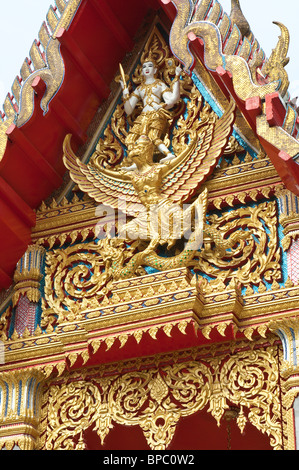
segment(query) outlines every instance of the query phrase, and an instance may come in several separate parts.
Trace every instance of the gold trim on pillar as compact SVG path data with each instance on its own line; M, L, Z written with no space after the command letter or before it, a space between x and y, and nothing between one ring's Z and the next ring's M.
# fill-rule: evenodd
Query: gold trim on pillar
M5 373L1 373L0 378L0 449L6 448L8 450L14 449L16 445L22 450L31 450L35 449L37 440L39 435L38 428L40 415L42 384L45 375L40 371L36 369L27 369L25 370L16 370Z

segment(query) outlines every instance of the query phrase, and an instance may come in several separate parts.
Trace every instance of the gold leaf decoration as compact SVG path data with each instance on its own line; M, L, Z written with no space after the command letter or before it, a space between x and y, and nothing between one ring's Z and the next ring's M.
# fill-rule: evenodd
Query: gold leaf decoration
M58 315L58 322L72 321L79 317L82 310L92 307L99 306L99 301L104 298L106 291L104 287L106 278L103 269L104 264L98 251L96 243L89 243L76 245L63 249L55 250L47 254L47 260L45 282L45 296L44 313L47 309L47 306Z
M114 423L127 426L140 426L143 431L150 449L155 450L165 450L171 443L179 420L203 410L209 405L208 412L212 414L219 424L225 412L232 405L240 410L236 421L242 433L248 421L262 433L269 435L272 447L277 450L282 448L282 438L279 375L276 347L272 346L249 351L244 345L244 349L233 354L223 353L193 361L176 363L157 368L114 375L110 377L104 377L97 371L83 371L69 376L59 382L54 382L50 386L46 403L47 412L43 413L46 417L44 448L51 450L75 448L76 442L84 440L84 433L90 426L96 431L103 445L106 437Z
M262 290L266 290L264 281L272 283L282 278L281 262L281 252L277 230L278 224L277 207L275 202L266 202L253 207L246 207L227 212L220 216L212 215L207 219L220 238L223 249L216 250L212 243L206 240L205 247L191 264L198 273L203 272L214 279L221 279L227 282L234 278L243 285L248 286L252 284L259 285Z

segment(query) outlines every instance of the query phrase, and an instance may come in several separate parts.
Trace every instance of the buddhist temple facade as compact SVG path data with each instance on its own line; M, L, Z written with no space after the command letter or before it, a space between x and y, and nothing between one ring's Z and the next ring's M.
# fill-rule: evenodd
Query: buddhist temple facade
M276 20L277 37L273 37L273 51L269 58L245 17L239 1L232 0L231 12L225 12L219 0L55 0L6 98L0 120L0 450L137 450L160 451L199 450L296 450L299 446L298 394L299 390L299 125L298 110L290 92L287 70L290 36L287 26Z

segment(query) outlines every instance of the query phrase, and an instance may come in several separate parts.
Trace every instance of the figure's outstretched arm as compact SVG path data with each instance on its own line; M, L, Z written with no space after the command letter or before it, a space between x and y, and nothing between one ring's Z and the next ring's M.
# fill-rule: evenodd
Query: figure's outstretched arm
M166 104L166 109L171 109L180 99L180 78L182 71L181 67L177 67L176 70L176 76L172 83L173 83L172 88L172 90L168 89L166 89L163 93L163 98Z

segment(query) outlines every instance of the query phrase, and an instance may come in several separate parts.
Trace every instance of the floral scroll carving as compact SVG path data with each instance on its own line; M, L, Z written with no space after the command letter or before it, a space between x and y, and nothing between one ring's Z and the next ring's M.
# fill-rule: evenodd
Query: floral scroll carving
M203 410L212 414L219 426L226 410L231 406L239 407L237 422L242 433L248 421L262 433L267 434L274 449L282 449L281 411L279 395L279 374L277 350L275 346L269 346L264 349L244 350L235 354L224 354L213 357L172 364L148 370L131 372L110 377L100 377L98 371L92 370L62 379L49 387L45 399L43 430L40 446L46 449L84 449L84 433L91 425L103 444L114 423L127 426L141 426L149 448L155 450L164 450L169 446L174 436L179 420Z
M63 250L56 250L47 254L47 259L45 283L44 315L44 322L49 323L47 311L50 309L58 315L58 322L71 321L77 318L78 312L83 308L90 304L98 306L99 303L97 299L102 300L106 292L103 288L105 283L104 264L95 243L73 245Z
M280 280L282 275L280 262L281 254L277 230L278 222L277 207L275 202L260 203L255 207L246 207L226 212L219 216L214 214L209 217L211 229L215 231L222 240L219 245L221 249L215 250L206 243L205 249L192 262L195 269L204 272L215 279L228 280L235 279L243 285L253 284L257 285L263 280L272 283ZM242 231L243 237L236 242L235 237Z

